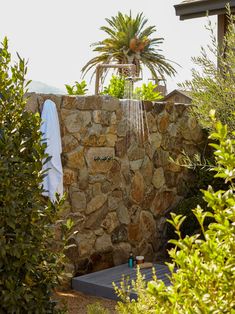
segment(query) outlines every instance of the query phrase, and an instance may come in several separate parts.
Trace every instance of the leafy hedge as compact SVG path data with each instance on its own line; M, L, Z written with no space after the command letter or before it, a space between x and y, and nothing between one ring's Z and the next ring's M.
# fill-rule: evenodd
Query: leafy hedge
M41 144L40 117L25 110L24 91L25 87L24 78L27 71L25 60L18 56L18 62L11 66L11 55L8 50L8 42L5 37L0 49L0 169L0 298L0 313L56 313L55 304L51 299L52 289L57 285L62 268L63 252L56 253L50 248L54 235L53 226L56 220L59 206L51 203L43 198L41 185L43 176L42 167L42 160L47 157L44 152L45 146Z

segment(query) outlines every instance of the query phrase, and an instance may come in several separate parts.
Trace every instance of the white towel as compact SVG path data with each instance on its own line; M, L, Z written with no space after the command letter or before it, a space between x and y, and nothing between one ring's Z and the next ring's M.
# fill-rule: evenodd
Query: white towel
M49 169L46 176L43 181L43 185L44 191L43 195L48 196L52 201L56 201L55 193L58 193L61 197L63 194L63 173L61 161L61 154L62 150L59 121L56 106L54 102L50 100L46 100L43 106L43 110L41 116L42 120L41 129L43 142L46 142L47 146L45 151L51 158L47 163L43 165L43 170Z

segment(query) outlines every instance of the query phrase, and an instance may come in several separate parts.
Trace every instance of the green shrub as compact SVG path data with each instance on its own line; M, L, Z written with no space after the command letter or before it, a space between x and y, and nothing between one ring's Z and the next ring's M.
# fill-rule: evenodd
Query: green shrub
M56 221L60 204L54 204L42 197L42 179L45 174L42 170L42 160L47 157L44 152L46 146L41 144L40 121L39 116L25 110L24 88L25 88L24 77L27 71L25 61L19 57L18 62L11 66L11 55L8 51L8 43L5 37L0 50L0 80L1 84L0 105L0 211L1 215L0 224L0 313L56 313L55 304L51 299L52 289L58 284L63 266L64 255L61 251L55 252L52 248L52 241L55 233L53 227Z
M65 84L66 89L68 94L71 95L84 95L86 94L88 90L87 88L87 84L84 80L80 83L76 81L75 80L75 84L71 86L67 84Z
M235 201L235 188L234 184L235 172L235 140L227 138L227 126L223 126L220 122L216 122L214 116L212 118L213 127L216 131L211 133L210 138L219 142L211 144L215 149L214 153L216 164L214 171L216 171L215 177L222 178L228 186L227 190L215 190L210 186L203 193L205 202L212 212L203 209L199 206L193 210L201 228L201 238L199 234L191 236L182 237L180 229L185 219L184 216L172 214L172 218L171 222L179 239L170 241L176 246L169 252L173 262L168 263L171 274L171 286L167 286L160 280L156 278L145 287L142 278L139 278L139 282L135 290L138 291L138 301L131 300L126 296L125 287L121 289L116 288L117 292L122 298L123 302L119 302L117 308L119 313L125 314L140 313L172 313L176 314L189 313L235 313ZM206 218L212 218L215 222L210 223L207 229L204 228L204 223Z
M192 59L199 70L194 69L192 72L192 80L180 85L184 88L191 91L192 101L192 113L197 119L203 128L211 129L212 125L208 115L208 112L213 109L216 110L216 118L228 126L228 130L230 135L235 128L235 118L234 120L235 104L234 100L235 88L234 72L235 64L235 53L234 49L235 43L235 36L234 27L235 17L228 12L228 14L230 21L228 28L222 47L217 46L216 36L214 34L213 29L210 23L208 27L211 33L211 43L209 47L209 51L203 48L202 47L201 56Z
M110 80L109 84L106 88L105 86L104 89L102 93L104 95L109 95L115 97L119 99L123 99L124 98L125 82L125 78L121 76L115 76L113 75Z
M186 156L185 161L182 162L184 166L188 168L192 171L193 169L193 175L194 179L188 185L188 189L187 194L177 205L172 212L176 214L186 216L186 218L182 225L181 231L183 236L192 235L197 232L200 226L195 216L192 211L192 209L199 205L202 207L206 207L206 203L203 197L203 194L201 190L206 189L208 185L212 185L216 190L228 188L224 181L220 178L215 178L212 170L215 163L213 152L209 149L204 149L204 151L207 151L203 157L200 158L203 160L190 160L188 156ZM174 228L169 222L167 225L167 238L171 239L175 237ZM212 219L206 219L206 226ZM208 146L208 143L205 144ZM178 163L179 165L182 163Z
M149 82L148 84L143 83L141 87L136 87L134 93L134 97L140 100L152 101L156 101L161 99L162 97L160 92L156 91L157 85L152 83L153 82Z
M128 92L126 93L132 95L133 99L143 100L154 101L159 100L162 98L161 94L157 91L156 90L157 85L154 85L151 81L147 84L143 83L141 87L136 87L133 92ZM105 95L109 95L115 97L119 99L123 99L125 96L125 91L127 85L130 89L130 86L125 84L129 84L131 83L126 83L125 77L119 76L115 76L113 75L108 86L104 88L103 92L101 94Z

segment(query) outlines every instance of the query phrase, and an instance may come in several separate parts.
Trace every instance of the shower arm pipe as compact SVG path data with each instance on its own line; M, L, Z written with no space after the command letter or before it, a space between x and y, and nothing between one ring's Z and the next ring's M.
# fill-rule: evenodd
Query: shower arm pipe
M96 73L95 90L95 95L98 95L99 93L99 89L100 75L101 69L114 68L130 68L133 75L134 76L136 70L136 66L133 64L98 64L96 68Z

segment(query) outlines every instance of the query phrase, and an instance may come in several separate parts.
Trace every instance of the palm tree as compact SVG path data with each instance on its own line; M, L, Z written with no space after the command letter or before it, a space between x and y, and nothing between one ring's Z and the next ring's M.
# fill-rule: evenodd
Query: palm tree
M149 26L144 28L148 20L144 18L143 13L139 13L134 19L130 11L130 15L124 15L120 12L118 12L117 16L105 19L109 26L102 26L101 28L108 36L107 38L91 45L95 48L92 50L100 54L89 61L86 64L82 69L83 76L91 69L102 63L135 64L136 68L136 74L138 77L142 70L142 66L146 66L150 71L154 79L157 79L166 75L171 76L175 74L176 72L172 65L168 61L160 52L159 45L163 42L163 38L149 38L156 30L156 26Z

